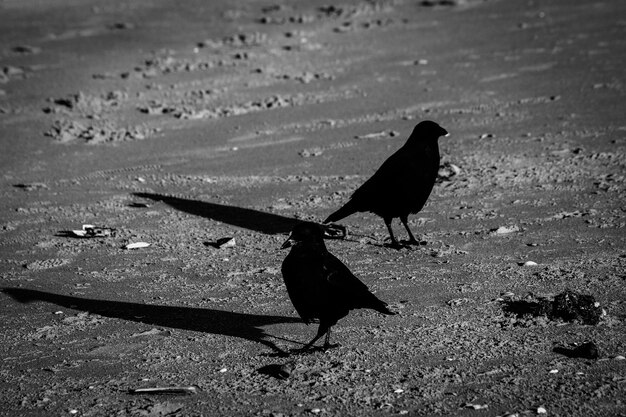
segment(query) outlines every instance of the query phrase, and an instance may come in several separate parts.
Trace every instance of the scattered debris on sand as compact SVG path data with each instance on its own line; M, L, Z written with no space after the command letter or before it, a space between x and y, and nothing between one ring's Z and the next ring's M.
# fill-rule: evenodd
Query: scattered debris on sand
M556 353L562 354L568 357L573 358L598 359L599 355L599 349L593 341L589 341L581 344L573 348L569 348L560 346L554 348L553 351Z
M569 290L567 290L555 296L552 300L546 298L533 296L532 294L527 296L523 299L517 299L514 297L508 297L501 301L505 312L521 319L544 316L551 320L561 320L567 322L572 322L576 321L588 325L597 325L603 314L603 310L599 302L598 303L592 295L585 295Z

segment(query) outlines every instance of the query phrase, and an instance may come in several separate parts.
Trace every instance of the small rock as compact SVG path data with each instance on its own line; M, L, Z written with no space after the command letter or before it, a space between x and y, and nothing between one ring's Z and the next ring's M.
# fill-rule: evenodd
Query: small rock
M19 76L24 75L24 70L21 68L13 66L6 66L2 68L2 73L7 76L11 77L12 76Z
M29 191L45 189L48 189L48 186L44 183L35 182L33 183L32 183L15 184L14 187L24 189L22 190Z
M618 355L613 358L616 360L625 360L626 358L626 357L625 357L622 355Z
M304 158L314 157L319 156L323 154L323 149L319 147L309 149L305 149L299 152L299 155Z
M553 369L548 372L551 374L555 374L559 372L559 370L557 369Z
M20 46L15 46L11 48L12 51L16 53L23 54L37 54L41 52L41 48L28 45L18 45Z
M535 262L531 261L527 261L525 262L521 262L517 263L521 266L525 266L528 267L532 266L536 266L539 265Z
M547 414L547 410L543 407L542 406L538 407L536 411L538 415L539 414Z
M223 373L227 372L227 368L222 368L218 371L221 373Z

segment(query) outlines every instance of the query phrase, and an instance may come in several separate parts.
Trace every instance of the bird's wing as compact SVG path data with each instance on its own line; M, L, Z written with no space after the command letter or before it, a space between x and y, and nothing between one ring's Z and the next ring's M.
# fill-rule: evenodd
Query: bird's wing
M324 260L325 282L330 287L332 292L350 299L359 299L366 293L370 294L369 290L366 285L357 278L349 269L346 265L333 255L331 253L327 253Z
M388 158L374 174L360 187L352 194L350 202L357 211L372 211L382 216L386 214L394 217L403 212L416 212L421 210L431 191L435 181L439 164L439 158L437 149L428 147L410 148L405 147L401 148Z
M356 277L340 260L330 253L326 254L324 263L326 274L326 281L329 290L328 293L332 294L333 298L330 302L334 305L343 305L347 310L358 308L370 308L385 314L395 314L387 309L387 304L379 299L369 290L367 286Z
M363 183L352 195L351 199L357 202L361 200L364 201L374 198L378 199L391 192L395 182L399 178L403 176L405 171L411 162L407 160L407 155L403 153L401 148L389 157L370 178Z

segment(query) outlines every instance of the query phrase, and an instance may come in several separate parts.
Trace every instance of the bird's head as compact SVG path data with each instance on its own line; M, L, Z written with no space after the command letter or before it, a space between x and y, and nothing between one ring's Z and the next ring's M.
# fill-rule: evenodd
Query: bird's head
M298 224L293 228L289 237L282 246L281 249L285 249L294 246L302 245L305 246L316 246L325 247L323 233L320 226L318 224L311 222L303 222Z
M429 120L425 120L417 124L414 129L411 135L407 141L407 143L420 143L433 141L437 141L438 138L444 136L444 137L449 135L448 131L435 122Z

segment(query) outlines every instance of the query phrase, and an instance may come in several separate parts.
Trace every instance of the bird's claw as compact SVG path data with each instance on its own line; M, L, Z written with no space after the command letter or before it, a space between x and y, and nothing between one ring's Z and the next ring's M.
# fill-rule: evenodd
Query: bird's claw
M345 226L341 225L333 224L323 225L322 228L325 239L344 239L347 235L347 231Z
M406 245L400 244L400 243L396 241L392 241L391 243L386 243L384 246L394 249L399 250L406 248Z
M322 351L327 351L334 348L340 347L342 345L339 343L335 343L333 344L329 343L324 345L322 349L324 350Z
M307 354L312 353L316 350L321 350L321 348L320 347L310 346L304 346L304 347L291 350L290 353L299 354Z
M406 243L408 245L420 246L424 246L427 245L427 241L423 240L419 241L414 238L413 239L409 239Z
M294 349L289 353L304 354L308 354L317 351L325 352L331 349L338 348L336 347L341 347L341 343L333 343L335 344L327 343L329 344L325 344L322 346L308 346L308 345L301 348L295 349Z

